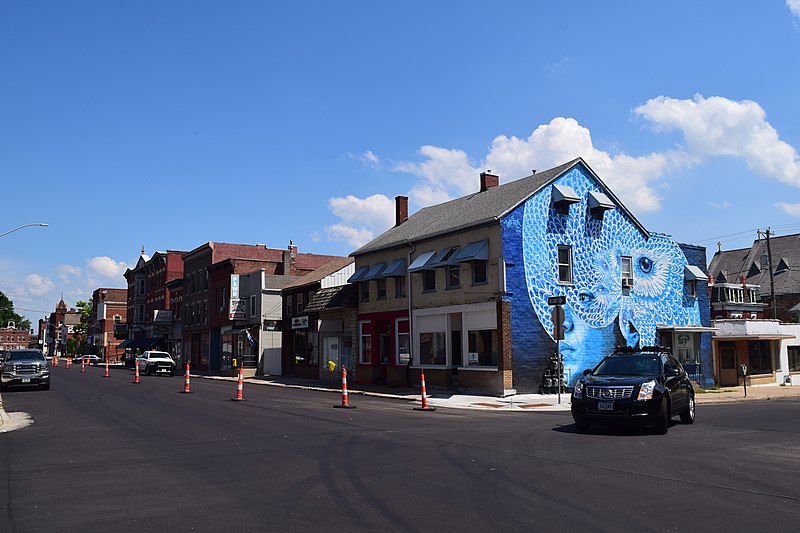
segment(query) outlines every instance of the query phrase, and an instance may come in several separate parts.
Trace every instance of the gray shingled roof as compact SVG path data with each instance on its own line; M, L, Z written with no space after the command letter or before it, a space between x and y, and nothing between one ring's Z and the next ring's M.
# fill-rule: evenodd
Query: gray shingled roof
M440 204L423 208L412 215L403 223L388 230L349 255L355 256L414 242L468 228L496 222L538 191L581 162L588 171L599 181L615 203L620 207L643 232L648 233L580 157L566 163L521 179L513 181Z
M556 178L578 162L579 158L557 167L517 180L440 204L423 208L412 215L403 223L388 230L370 242L355 251L350 255L355 256L448 233L454 230L485 224L499 219L552 180Z
M759 290L762 295L770 294L770 275L766 264L762 265L762 255L767 254L766 239L755 240L750 248L718 252L714 256L711 261L708 270L710 277L720 282L719 275L721 271L725 273L728 283L739 283L739 277L744 276L748 284L761 285ZM775 295L800 294L800 234L770 238L770 245L772 256L773 275L775 283ZM782 259L788 269L778 269Z

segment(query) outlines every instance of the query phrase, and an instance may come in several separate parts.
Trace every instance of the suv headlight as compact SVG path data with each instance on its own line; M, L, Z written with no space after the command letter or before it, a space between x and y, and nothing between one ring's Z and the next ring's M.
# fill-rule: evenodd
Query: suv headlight
M637 399L639 401L652 399L656 383L654 380L652 380L642 384L640 387L639 392Z
M575 383L575 386L573 392L573 397L580 399L581 398L583 393L584 383L579 381Z

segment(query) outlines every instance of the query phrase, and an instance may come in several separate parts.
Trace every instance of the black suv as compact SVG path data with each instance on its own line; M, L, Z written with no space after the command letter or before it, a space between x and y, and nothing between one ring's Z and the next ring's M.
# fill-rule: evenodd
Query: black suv
M586 370L574 387L571 402L571 411L578 432L586 432L590 425L603 425L607 424L653 426L658 434L666 434L671 419L676 413L684 424L694 423L695 413L695 402L693 386L681 364L662 347L645 347L640 350L619 349L602 360L594 369Z
M5 390L11 385L30 386L37 386L48 391L50 387L50 367L44 355L40 350L30 349L15 349L4 352L4 357L0 367L0 390Z

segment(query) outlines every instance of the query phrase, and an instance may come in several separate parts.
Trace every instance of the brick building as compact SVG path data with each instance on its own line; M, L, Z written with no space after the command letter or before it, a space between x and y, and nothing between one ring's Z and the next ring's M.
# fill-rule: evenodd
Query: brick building
M121 362L124 356L124 349L119 349L119 345L127 339L127 315L128 309L127 300L128 290L119 288L98 288L93 291L92 298L92 310L89 321L89 334L87 344L87 352L97 355L104 361L115 362Z
M235 319L231 315L231 275L240 275L263 270L265 275L295 277L305 275L337 256L298 254L297 247L290 244L287 249L272 249L262 245L254 245L208 242L185 254L184 259L183 321L182 326L184 358L189 360L193 368L214 373L232 372Z
M173 346L178 339L173 338L173 311L170 306L172 299L169 291L175 286L168 283L174 280L183 278L183 261L184 251L168 250L164 252L155 252L152 257L148 256L143 247L135 268L126 270L124 275L128 284L127 293L127 305L128 341L119 346L124 349L139 351L157 347L165 350Z
M29 347L31 334L29 330L17 328L15 322L11 321L4 327L0 327L0 350L25 349Z

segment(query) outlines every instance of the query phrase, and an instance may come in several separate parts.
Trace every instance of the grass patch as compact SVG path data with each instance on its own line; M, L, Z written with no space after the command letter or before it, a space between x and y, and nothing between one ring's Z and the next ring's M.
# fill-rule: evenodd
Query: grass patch
M713 394L726 393L735 392L734 390L730 389L720 389L716 387L715 388L709 389L697 389L695 392L699 394Z

